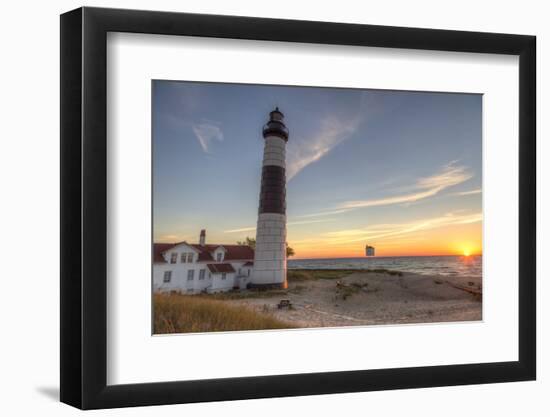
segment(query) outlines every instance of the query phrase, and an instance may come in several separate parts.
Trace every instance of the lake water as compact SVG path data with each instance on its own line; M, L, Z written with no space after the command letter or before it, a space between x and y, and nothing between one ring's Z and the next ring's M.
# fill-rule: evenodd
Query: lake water
M463 256L426 256L404 257L375 257L353 258L309 259L290 259L287 264L289 269L385 269L429 275L464 276L481 277L482 273L482 256L472 256L467 257Z

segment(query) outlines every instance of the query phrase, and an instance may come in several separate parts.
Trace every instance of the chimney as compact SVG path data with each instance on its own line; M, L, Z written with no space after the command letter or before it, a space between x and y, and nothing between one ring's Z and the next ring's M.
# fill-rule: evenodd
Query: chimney
M205 229L202 229L200 233L200 241L199 239L200 246L204 246L205 245L206 233Z

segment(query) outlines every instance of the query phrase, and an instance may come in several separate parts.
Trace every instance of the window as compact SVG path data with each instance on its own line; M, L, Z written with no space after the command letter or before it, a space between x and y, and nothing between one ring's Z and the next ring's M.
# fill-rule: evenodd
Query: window
M238 275L240 276L242 274L242 270L240 267L238 270Z
M221 279L224 280L226 279L226 273L222 273L221 275Z
M169 283L171 280L172 271L165 271L164 273L163 282L165 283Z
M248 269L247 274L249 277L250 275L250 269Z
M188 281L192 281L194 278L194 270L188 270L187 279Z
M181 253L180 263L192 263L193 261L193 253L189 253L185 252L186 253Z
M221 262L223 258L223 254L222 252L218 252L216 256L216 258L217 262Z
M199 280L203 280L205 279L205 275L206 271L205 269L201 269L199 272Z
M173 264L175 264L177 262L177 258L178 254L175 252L173 253L171 253L170 263Z

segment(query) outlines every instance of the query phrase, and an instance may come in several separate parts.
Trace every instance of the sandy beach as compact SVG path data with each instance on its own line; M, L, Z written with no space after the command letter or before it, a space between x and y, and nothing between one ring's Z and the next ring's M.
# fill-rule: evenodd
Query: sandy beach
M289 280L288 290L242 294L243 298L227 299L228 303L246 306L297 327L332 327L362 325L465 321L482 320L482 287L481 278L471 277L455 277L406 273L370 272L361 272L344 273L339 277L337 271L334 278L326 279ZM289 299L293 307L280 309L276 305L283 299Z

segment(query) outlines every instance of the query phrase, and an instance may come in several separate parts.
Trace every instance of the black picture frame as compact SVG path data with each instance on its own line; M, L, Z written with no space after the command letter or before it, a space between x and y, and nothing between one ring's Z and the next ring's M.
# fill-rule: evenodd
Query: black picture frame
M291 396L535 380L536 376L536 61L536 38L532 36L287 20L147 11L93 8L84 7L61 15L61 331L61 401L81 409L90 409ZM107 172L106 49L108 32L120 32L328 44L517 55L519 62L519 361L505 362L265 376L107 386L107 287L106 283L107 205Z

